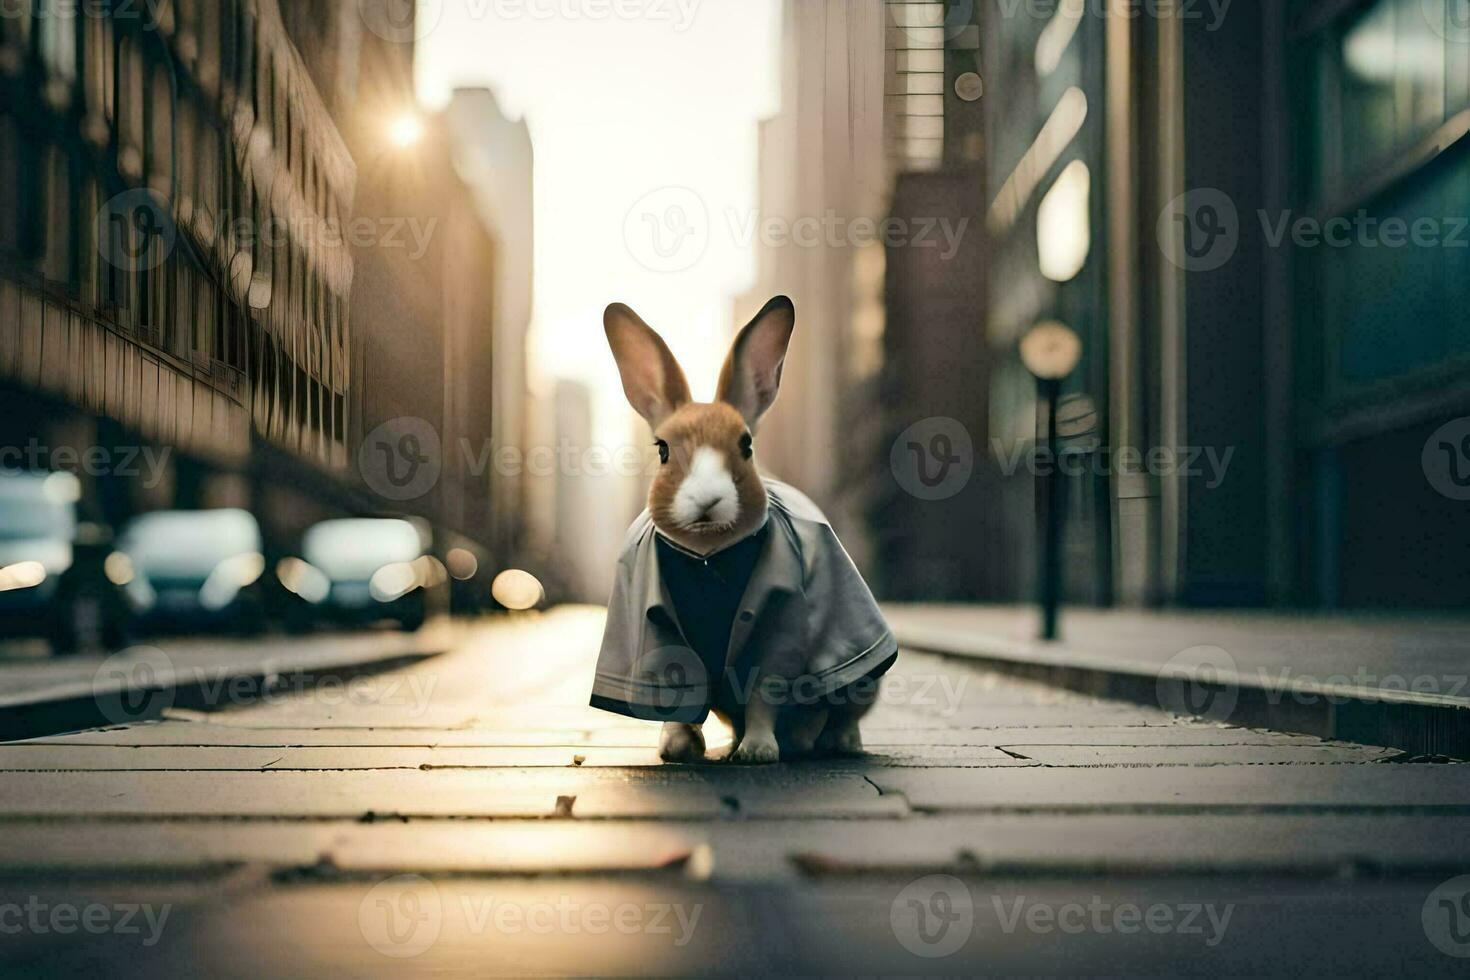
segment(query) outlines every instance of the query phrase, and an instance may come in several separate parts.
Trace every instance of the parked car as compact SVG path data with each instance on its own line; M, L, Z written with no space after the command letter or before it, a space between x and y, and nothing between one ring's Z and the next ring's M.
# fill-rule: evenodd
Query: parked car
M257 585L264 569L260 529L253 515L239 508L195 511L159 511L133 519L119 540L117 550L108 558L110 576L122 586L129 603L133 627L143 630L182 628L227 628L250 634L263 628L263 611Z
M412 631L422 626L427 613L426 592L446 581L444 566L428 552L427 534L409 520L386 518L329 519L312 526L303 537L300 557L287 557L277 564L276 574L284 589L300 600L288 619L298 628L319 623L339 625L362 625L385 620L394 620L401 629Z
M115 649L123 645L124 602L104 573L109 531L97 524L79 522L77 512L81 484L67 472L0 472L0 637L46 637L54 653L67 654L87 646Z

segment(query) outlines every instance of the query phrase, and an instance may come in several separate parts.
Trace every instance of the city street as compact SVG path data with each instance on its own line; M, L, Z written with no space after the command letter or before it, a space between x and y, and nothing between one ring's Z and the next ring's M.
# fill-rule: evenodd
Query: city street
M959 661L905 651L863 727L868 757L756 767L661 765L655 726L584 708L603 617L597 607L566 607L478 624L448 653L398 669L200 712L166 707L162 719L0 745L0 956L5 976L210 974L297 976L760 973L980 973L1303 974L1452 971L1470 950L1464 897L1470 863L1470 767L1409 762L1396 750L1216 725L1004 678Z
M1459 975L1470 949L1470 0L1280 0L1173 3L1006 0L20 0L0 3L0 978L946 975L1291 976Z

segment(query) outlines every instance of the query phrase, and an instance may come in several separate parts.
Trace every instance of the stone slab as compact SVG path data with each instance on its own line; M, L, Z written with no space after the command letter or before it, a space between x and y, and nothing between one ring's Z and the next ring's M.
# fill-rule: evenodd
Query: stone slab
M744 812L788 817L889 815L907 810L902 799L882 799L872 784L856 773L802 774L790 769L759 774L730 765L649 769L579 768L550 769L231 772L209 771L124 772L0 772L0 818L79 815L115 817L224 817L338 819L433 817L667 817L673 819L705 819Z
M6 745L76 746L81 745L121 746L196 746L327 747L388 746L429 748L459 746L472 747L578 746L588 744L587 730L501 730L386 727L268 728L167 720L122 727L98 729L13 742ZM648 739L624 738L608 740L633 747L657 744L657 729L652 730Z
M151 771L189 770L276 771L299 770L391 770L573 767L579 757L584 765L651 766L661 765L656 749L594 749L566 745L537 747L460 747L410 748L387 746L267 747L214 747L174 746L160 747L27 745L23 746L0 746L0 771L91 771L114 770Z
M499 879L412 876L357 881L266 886L176 907L158 943L144 948L135 936L47 937L12 959L18 974L86 975L97 962L108 962L110 976L345 976L702 975L714 971L732 975L1011 975L1123 974L1154 976L1441 975L1457 965L1429 941L1422 913L1435 881L1378 882L1195 878L1050 881L998 878L942 882L959 897L940 905L934 884L909 878L839 881L797 888L727 887L661 878Z
M1270 807L1391 809L1413 807L1470 809L1470 765L1389 765L1355 766L1229 766L1120 769L968 769L962 770L890 769L872 773L869 778L885 792L901 793L916 808L945 810L1136 808L1209 808L1222 809Z
M864 744L871 747L921 745L992 746L1022 743L1036 745L1104 745L1127 746L1177 745L1314 745L1335 744L1313 736L1204 724L1090 726L1082 728L1070 726L1001 728L985 727L917 730L902 728L882 728L863 725Z
M1357 764L1384 762L1403 756L1400 750L1372 746L1358 746L1344 743L1324 745L1166 745L1132 746L1046 745L1015 743L1004 745L1005 749L1048 766L1187 766L1220 765Z

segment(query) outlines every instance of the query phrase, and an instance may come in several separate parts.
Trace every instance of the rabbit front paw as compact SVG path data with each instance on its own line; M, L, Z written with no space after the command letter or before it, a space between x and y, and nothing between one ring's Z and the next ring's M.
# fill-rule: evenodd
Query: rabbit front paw
M732 761L739 764L767 764L779 762L779 749L774 735L754 736L747 734L731 756Z
M660 757L663 761L673 763L690 763L704 761L706 746L702 731L698 726L676 723L666 723L661 731L659 750Z

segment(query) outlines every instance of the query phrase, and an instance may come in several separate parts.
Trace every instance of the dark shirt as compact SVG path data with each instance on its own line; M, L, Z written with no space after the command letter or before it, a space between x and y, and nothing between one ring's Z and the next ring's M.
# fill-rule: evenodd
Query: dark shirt
M656 535L657 556L660 576L675 607L675 614L684 636L703 664L711 681L711 696L728 679L725 662L732 628L748 583L766 542L769 528L769 523L750 536L706 558L698 556Z

